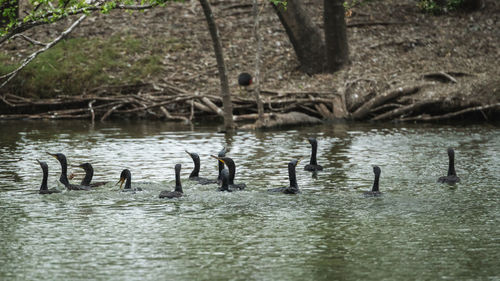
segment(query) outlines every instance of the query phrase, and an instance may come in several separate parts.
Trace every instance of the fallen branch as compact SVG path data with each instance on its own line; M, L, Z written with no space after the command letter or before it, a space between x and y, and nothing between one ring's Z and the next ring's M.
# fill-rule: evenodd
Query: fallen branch
M357 120L365 118L369 114L371 109L376 107L388 101L399 97L405 95L413 94L425 86L426 85L413 85L406 87L400 87L396 89L392 89L386 92L376 96L366 102L357 109L351 116L353 119Z
M397 120L402 122L409 121L429 121L442 120L451 118L467 113L477 111L481 111L486 109L495 108L500 108L500 103L495 103L497 104L492 104L488 105L471 107L461 110L454 112L441 115L433 116L425 115L421 115L413 117L403 118Z
M190 123L189 119L185 117L181 116L175 116L171 115L165 107L161 106L160 109L164 114L167 119L175 120L179 120L183 121L187 123Z
M384 104L380 106L374 108L370 110L370 113L373 113L378 111L385 110L389 108L399 108L405 106L397 103L387 103L389 104Z
M319 119L300 112L290 112L285 114L278 114L274 113L270 114L264 114L264 118L263 122L258 124L260 128L268 128L287 125L308 124L318 124L322 121ZM248 124L240 127L242 129L255 129L258 127L254 124Z
M108 118L114 111L123 106L124 106L124 103L120 103L120 104L114 106L107 111L106 112L101 118L100 120L101 122Z
M388 22L378 21L375 21L371 22L367 22L349 23L348 22L347 27L361 27L379 25L383 26L394 25L398 25L415 24L412 22Z
M445 72L439 71L441 72L429 73L425 74L424 73L423 78L435 80L442 82L448 82L457 83L457 81L454 77L449 74Z
M207 98L205 97L201 99L205 104L208 108L209 108L215 113L220 116L224 116L223 110L218 107L211 101Z
M423 101L405 106L403 106L376 116L371 119L373 121L385 120L390 119L408 112L416 110L424 106L435 103L439 103L442 101Z
M384 46L389 46L394 45L398 46L402 45L413 46L423 46L422 39L409 40L405 39L406 40L401 40L385 42L374 44L369 46L369 48L373 49L378 48Z
M237 121L235 122L242 121L257 120L259 117L258 113L254 113L255 114L253 114L233 115L233 121ZM277 113L265 113L263 117L266 118L268 118L273 116Z
M17 34L13 36L12 39L19 37L30 43L34 45L44 46L48 45L46 44L41 42L33 39L23 34Z
M314 105L316 109L321 115L323 118L329 120L334 119L333 116L332 112L327 108L325 104L321 103L320 104L316 104Z

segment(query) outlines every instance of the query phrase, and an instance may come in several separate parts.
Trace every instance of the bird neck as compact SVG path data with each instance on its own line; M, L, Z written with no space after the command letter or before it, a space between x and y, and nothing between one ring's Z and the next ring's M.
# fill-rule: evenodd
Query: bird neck
M124 189L131 189L131 175L128 175L126 179L125 185Z
M85 186L89 186L93 177L93 171L91 168L90 170L86 170L86 172L85 176L81 182L81 185Z
M175 186L175 191L183 193L182 188L180 175L180 171L176 171L175 178L176 183Z
M45 171L43 171L43 176L42 183L40 187L40 190L48 190L47 182L48 178L48 171L43 170Z
M61 175L59 180L63 185L68 186L70 184L67 175L67 163L66 159L62 159L60 162L61 166Z
M219 161L218 162L218 176L217 180L220 181L218 180L223 180L222 175L222 171L224 168L224 163L223 163Z
M312 144L312 149L310 161L310 165L317 165L317 157L316 159L317 151L317 146L316 144Z
M199 177L200 165L200 160L198 159L193 159L194 164L194 168L191 173L189 177L190 178L195 177Z
M456 176L456 173L454 165L454 155L450 155L449 157L449 161L448 176Z
M228 162L229 166L228 164L229 176L229 185L233 185L234 184L235 172L235 167L234 163L229 164Z
M297 188L298 188L298 186L296 178L295 166L292 166L288 167L288 172L290 184L290 187Z
M372 192L378 192L379 190L379 182L380 174L375 174L375 178L372 189Z

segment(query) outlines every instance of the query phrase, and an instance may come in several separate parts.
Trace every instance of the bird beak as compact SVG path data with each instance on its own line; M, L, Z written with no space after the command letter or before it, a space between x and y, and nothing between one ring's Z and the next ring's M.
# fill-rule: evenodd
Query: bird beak
M216 156L212 155L209 155L212 157L216 159L225 164L224 160L223 160L220 158Z
M47 152L46 151L47 154L57 159L57 156L54 154Z
M120 191L122 188L122 186L125 180L125 178L120 178L120 180L114 185L118 185L119 182L120 184Z
M40 165L40 162L37 158L36 160Z
M297 161L296 166L301 162L302 158L299 158Z
M191 153L189 151L185 150L186 153L191 156Z

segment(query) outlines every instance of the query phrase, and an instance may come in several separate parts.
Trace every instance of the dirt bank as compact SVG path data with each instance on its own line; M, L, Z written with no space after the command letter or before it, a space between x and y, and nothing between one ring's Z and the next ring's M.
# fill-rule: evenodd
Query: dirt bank
M500 103L500 69L497 65L500 60L500 2L493 0L487 1L485 10L466 14L460 12L438 16L422 14L413 0L399 1L373 1L355 8L348 20L348 35L351 64L338 73L309 76L297 71L298 62L282 26L271 8L264 8L261 17L261 31L264 37L261 76L262 88L281 93L293 92L330 94L345 93L347 110L352 113L369 99L393 89L415 85L426 85L414 93L390 101L394 105L377 111L372 109L365 119L373 118L385 112L421 102L419 106L394 116L389 119L402 119L422 114L439 115L471 107ZM197 1L174 3L142 13L132 13L114 12L108 15L94 14L88 19L72 34L70 38L108 38L115 34L126 34L139 38L146 36L173 38L179 38L186 47L167 51L162 55L161 68L142 80L150 85L174 85L188 93L215 96L219 94L219 82L211 41L201 9ZM255 55L255 45L252 35L251 1L226 0L213 2L213 10L220 29L232 91L238 96L237 77L240 72L253 72ZM17 40L6 45L3 52L15 58L20 53L28 54L34 49ZM56 33L40 26L29 33L43 42L43 37ZM498 117L499 107L492 107L479 114ZM150 54L145 52L131 55L138 61ZM108 70L110 76L119 76L124 69ZM320 4L310 9L312 14L321 15ZM324 118L316 109L311 115ZM60 23L56 30L63 30L64 24ZM321 16L314 19L321 25ZM92 89L82 89L81 95ZM195 112L196 116L204 114Z

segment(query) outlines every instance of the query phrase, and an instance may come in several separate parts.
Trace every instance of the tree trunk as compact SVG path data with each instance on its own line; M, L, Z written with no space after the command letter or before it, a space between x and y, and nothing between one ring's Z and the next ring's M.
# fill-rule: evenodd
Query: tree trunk
M254 92L258 111L258 119L257 124L262 125L264 121L264 109L262 101L260 97L260 63L262 48L262 41L261 37L259 33L260 22L259 15L259 9L258 0L253 0L253 5L254 27L254 37L256 41L257 45L256 55L255 68L255 88Z
M344 16L345 12L342 0L324 0L324 13L323 17L324 21L326 54L326 72L330 72L332 73L338 71L343 65L347 64L349 60L348 55L348 48L346 26Z
M280 5L279 6L273 5L274 8L289 37L301 66L300 65L301 70L309 74L321 73L324 69L324 63L325 45L321 35L320 29L314 25L300 1L301 0L288 0L286 8Z
M199 0L204 12L207 23L211 36L212 40L217 63L218 67L219 76L221 84L221 94L223 102L224 118L224 126L226 130L232 130L234 126L232 108L232 104L227 75L226 68L223 55L223 52L218 31L209 2L206 0Z

